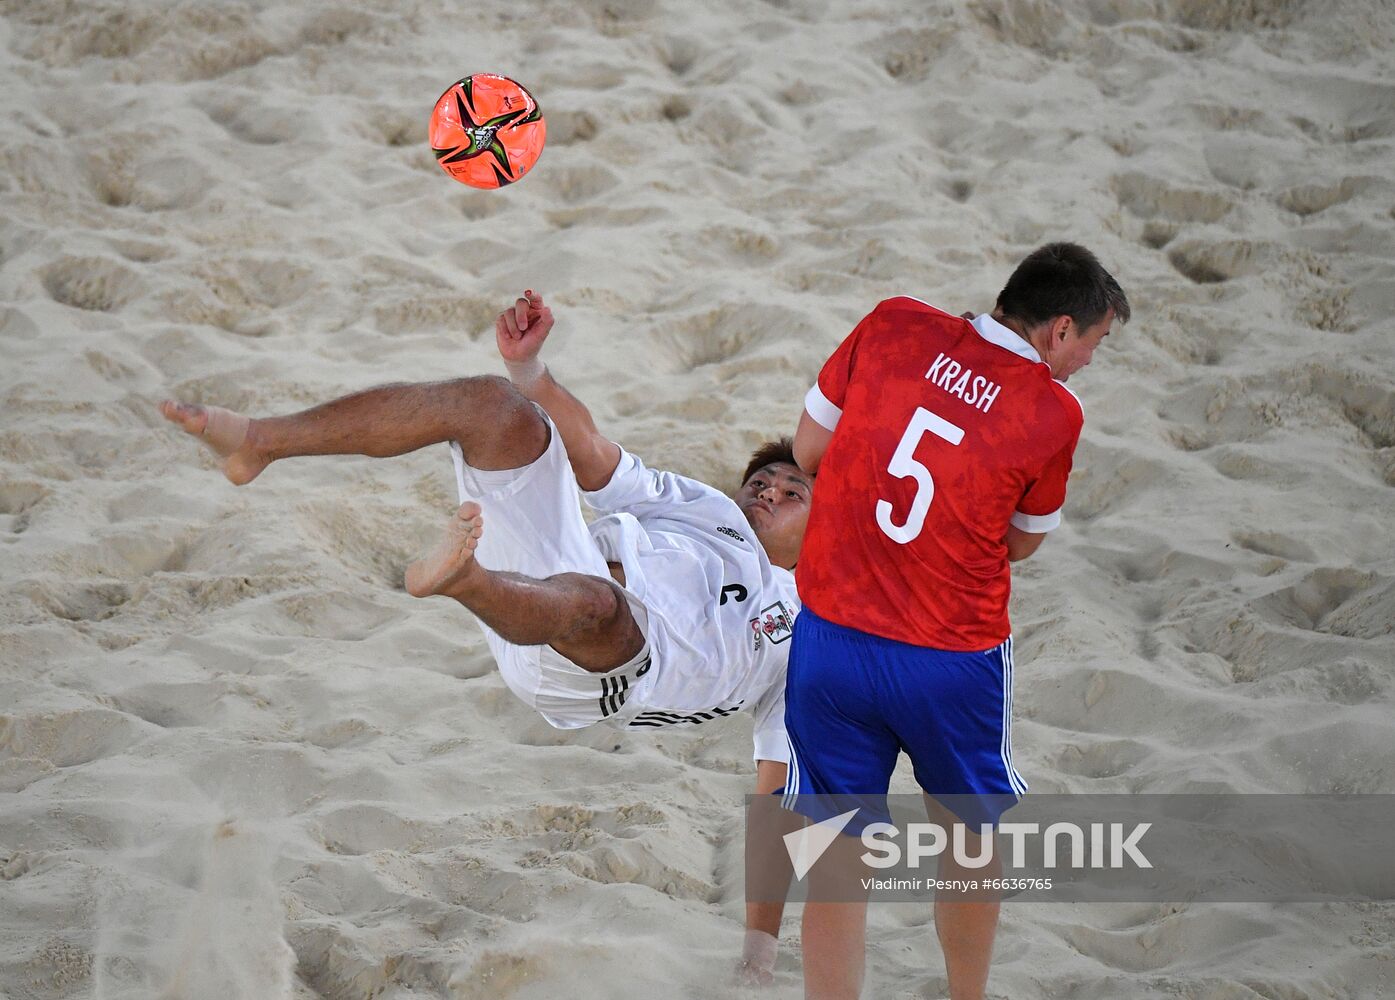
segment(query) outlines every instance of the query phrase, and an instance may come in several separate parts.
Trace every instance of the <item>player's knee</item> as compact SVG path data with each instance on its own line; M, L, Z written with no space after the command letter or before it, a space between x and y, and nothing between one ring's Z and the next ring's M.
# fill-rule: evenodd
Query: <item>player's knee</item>
M507 388L500 396L497 402L498 423L502 434L514 444L527 447L545 448L548 434L546 421L535 405L506 380L502 380Z
M584 617L589 631L599 631L608 629L614 626L620 616L622 607L620 598L613 588L607 585L589 587Z
M575 585L573 611L571 618L571 637L578 637L604 631L614 626L621 616L623 607L622 600L615 588L596 578L579 574L564 574L563 578L569 579Z
M521 402L526 404L527 400L507 378L495 375L481 375L455 379L451 384L458 391L463 403L474 409L505 410L513 408Z
M497 376L478 376L459 380L466 405L462 417L475 432L466 436L470 442L466 459L479 468L517 468L535 461L546 449L548 438L547 424L535 406L505 378Z

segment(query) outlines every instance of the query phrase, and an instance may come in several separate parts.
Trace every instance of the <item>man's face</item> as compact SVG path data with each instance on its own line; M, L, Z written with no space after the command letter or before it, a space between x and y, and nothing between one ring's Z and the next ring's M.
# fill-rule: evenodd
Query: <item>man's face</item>
M1063 382L1076 372L1090 364L1094 351L1109 333L1114 317L1114 312L1111 308L1097 323L1081 331L1072 323L1063 332L1065 337L1055 336L1051 342L1050 356L1046 359L1052 371L1053 377Z
M812 492L812 479L794 465L778 462L765 466L751 476L736 494L735 500L766 550L773 564L792 568L798 556L808 519Z

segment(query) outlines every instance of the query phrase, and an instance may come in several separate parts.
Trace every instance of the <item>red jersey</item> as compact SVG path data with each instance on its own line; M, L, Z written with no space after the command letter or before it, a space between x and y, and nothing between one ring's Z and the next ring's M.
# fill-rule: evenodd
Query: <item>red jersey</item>
M1084 415L1077 398L1051 374L1031 344L985 314L971 322L905 296L880 302L827 361L805 402L809 416L834 433L819 466L809 522L795 576L804 605L828 621L894 640L950 651L984 651L1009 637L1010 571L1005 537L1010 523L1033 533L1056 528Z

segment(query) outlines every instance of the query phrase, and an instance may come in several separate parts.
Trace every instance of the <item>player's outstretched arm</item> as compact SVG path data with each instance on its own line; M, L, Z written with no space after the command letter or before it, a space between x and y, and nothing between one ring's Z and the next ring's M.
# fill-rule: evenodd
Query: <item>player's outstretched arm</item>
M539 353L554 323L553 315L539 294L529 290L496 318L496 342L512 382L526 396L544 409L558 428L577 482L584 491L598 490L609 482L619 462L621 453L618 445L600 433L588 408L555 380L540 359Z
M801 817L780 807L780 799L773 794L786 785L788 765L782 761L758 760L756 786L747 821L746 863L748 872L745 937L742 956L737 968L738 981L747 986L767 986L773 983L781 921L793 871L783 837L802 827Z

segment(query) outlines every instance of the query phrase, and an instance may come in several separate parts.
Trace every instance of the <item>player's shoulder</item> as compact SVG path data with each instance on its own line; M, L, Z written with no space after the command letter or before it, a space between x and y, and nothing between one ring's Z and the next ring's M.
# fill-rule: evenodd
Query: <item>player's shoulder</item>
M1060 406L1067 420L1078 430L1083 425L1084 419L1083 404L1077 395L1062 382L1053 378L1048 378L1049 386L1054 398Z
M705 507L719 507L724 514L736 505L730 497L713 486L687 475L667 469L648 467L639 456L621 447L621 459L609 482L599 490L584 495L592 506L606 507L614 503L630 505L643 501L651 514L663 515L671 511L691 508L695 503Z
M962 338L970 327L962 318L909 295L899 295L880 301L861 323L861 333L864 343L872 340L889 346L896 343L922 344L929 338L946 344Z
M1040 361L1014 368L1016 374L1010 385L1012 392L1006 392L994 412L1009 413L1048 434L1053 440L1072 439L1078 436L1084 424L1083 404L1071 389L1053 377L1049 367Z
M872 312L872 316L890 316L895 314L919 316L931 320L961 321L961 317L950 313L915 297L907 295L900 295L881 300Z

